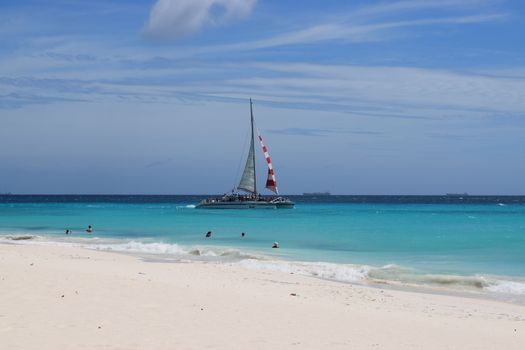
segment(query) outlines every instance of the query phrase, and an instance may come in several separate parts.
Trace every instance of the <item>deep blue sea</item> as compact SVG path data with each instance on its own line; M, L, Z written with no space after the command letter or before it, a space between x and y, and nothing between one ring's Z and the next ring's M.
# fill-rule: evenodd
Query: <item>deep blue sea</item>
M338 196L314 197L290 196L296 203L296 209L224 210L194 209L203 196L33 196L12 195L0 197L0 238L3 243L30 244L72 244L94 249L118 251L171 260L200 260L218 263L236 264L249 268L280 270L348 282L422 286L488 293L525 296L525 196ZM84 229L91 224L95 231L88 235ZM16 241L11 239L26 235L32 239ZM275 240L280 243L280 249L270 248ZM205 238L206 231L212 231L212 238ZM70 235L64 235L66 228L74 232Z

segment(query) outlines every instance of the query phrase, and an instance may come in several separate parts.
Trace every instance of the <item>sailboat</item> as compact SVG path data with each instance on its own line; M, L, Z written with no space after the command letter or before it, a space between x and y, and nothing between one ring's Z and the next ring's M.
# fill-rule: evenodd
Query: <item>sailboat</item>
M260 144L265 157L268 168L266 185L265 187L276 195L272 196L262 196L257 190L256 166L255 157L255 132L252 100L250 98L251 136L250 146L243 173L238 186L230 193L218 198L210 198L202 200L196 207L202 209L241 209L264 208L272 209L287 208L293 208L295 204L287 198L279 196L274 169L267 149L260 134L257 129L257 138Z

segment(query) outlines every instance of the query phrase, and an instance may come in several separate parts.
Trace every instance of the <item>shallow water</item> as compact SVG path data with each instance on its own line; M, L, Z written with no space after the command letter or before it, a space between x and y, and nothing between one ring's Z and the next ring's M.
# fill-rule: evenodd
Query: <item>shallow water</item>
M202 197L194 196L0 196L0 232L4 235L32 235L40 237L32 241L73 243L98 249L157 255L178 259L190 259L234 263L253 268L275 269L349 282L365 280L386 281L420 285L438 285L448 288L480 290L496 293L525 295L525 197L505 197L369 196L295 197L296 209L266 210L200 210L193 207ZM95 230L91 236L84 232L87 225L93 225ZM270 249L273 241L278 241L282 249ZM203 236L208 230L214 231L210 240ZM66 229L74 230L70 237L63 234ZM246 232L245 238L240 237L241 232Z

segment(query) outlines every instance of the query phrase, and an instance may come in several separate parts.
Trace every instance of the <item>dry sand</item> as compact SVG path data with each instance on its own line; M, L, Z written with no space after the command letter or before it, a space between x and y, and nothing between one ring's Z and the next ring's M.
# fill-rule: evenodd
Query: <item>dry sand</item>
M197 263L162 263L146 262L136 257L71 247L0 244L0 349L54 349L285 349L525 349L525 307L484 299L389 290L333 282L283 273L248 270L228 265Z

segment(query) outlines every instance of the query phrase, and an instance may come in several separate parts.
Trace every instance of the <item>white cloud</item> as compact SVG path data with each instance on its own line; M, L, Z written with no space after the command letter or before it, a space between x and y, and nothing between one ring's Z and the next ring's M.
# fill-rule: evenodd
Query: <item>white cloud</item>
M207 25L221 25L229 22L247 17L252 12L257 0L158 0L152 9L147 23L144 30L145 34L150 37L164 39L175 39L198 31L203 27Z

